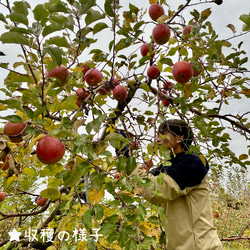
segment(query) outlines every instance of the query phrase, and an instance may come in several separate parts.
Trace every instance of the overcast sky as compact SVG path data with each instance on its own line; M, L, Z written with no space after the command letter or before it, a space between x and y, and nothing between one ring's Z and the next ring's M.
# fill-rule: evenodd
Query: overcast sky
M232 37L233 35L232 31L226 27L228 24L232 24L235 26L237 33L235 34L240 34L242 29L243 23L239 19L240 14L249 14L250 10L250 0L224 0L224 3L221 5L217 5L213 3L197 5L193 7L190 7L183 12L183 14L186 18L187 22L190 19L189 12L194 8L200 11L206 8L212 8L212 14L208 20L212 22L213 26L218 34L219 34L219 38L224 39ZM0 62L6 62L10 63L10 68L14 62L21 59L17 59L18 52L20 54L20 49L18 45L8 45L0 43L0 51L4 52L6 56L0 56ZM233 137L232 150L236 151L239 154L243 153L247 153L247 146L249 143L241 137L239 137L236 133ZM236 46L240 41L244 41L243 47L241 48L247 52L247 56L250 57L250 48L249 44L250 36L250 32L246 36L237 38L238 39L229 40ZM230 108L233 113L237 112L248 111L249 109L249 99L242 101L237 101L237 105L231 105ZM144 8L149 5L147 0L120 0L121 5L128 6L129 2L137 6L143 6ZM167 3L177 9L178 5L185 3L187 1L181 0L168 0ZM0 88L3 88L3 80L8 72L0 68ZM31 0L27 2L29 2L33 8L36 4L46 2L43 0L38 1L36 0ZM0 23L0 33L4 33L4 27L2 23ZM5 13L5 11L0 4L0 13ZM104 0L97 0L97 4L99 2L102 7ZM2 92L0 92L0 100L5 98ZM247 65L250 70L250 60ZM11 0L9 1L12 3L15 1ZM191 2L199 2L198 0ZM5 0L1 1L5 3Z

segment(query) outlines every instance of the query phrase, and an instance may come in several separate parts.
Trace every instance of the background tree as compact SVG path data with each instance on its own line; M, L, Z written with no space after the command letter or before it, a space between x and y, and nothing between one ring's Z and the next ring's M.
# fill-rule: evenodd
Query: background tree
M247 102L249 97L249 71L245 66L248 59L240 41L235 47L232 42L235 38L249 34L250 26L249 13L239 16L244 25L241 32L237 33L233 24L227 26L233 33L233 37L220 39L209 20L212 5L220 5L222 1L183 1L179 7L172 6L163 0L158 3L153 0L141 7L135 2L125 4L117 0L96 1L92 0L65 1L52 0L32 6L26 1L5 1L0 2L3 12L0 17L5 29L1 34L0 41L4 44L14 44L21 47L20 60L11 65L4 63L0 64L8 73L1 90L7 98L0 101L1 110L6 110L11 113L0 118L8 123L4 125L0 144L2 201L0 205L1 223L1 246L5 249L21 246L39 249L165 249L165 236L162 227L163 211L158 207L150 204L140 197L141 187L151 185L148 179L131 179L127 177L139 162L147 168L169 159L169 152L163 147L158 148L156 140L158 124L165 118L178 117L188 122L196 134L195 143L190 149L195 152L202 152L206 154L212 169L211 182L215 194L221 194L219 179L223 168L237 167L239 172L246 172L249 162L247 149L239 156L230 149L231 133L238 133L238 140L249 139L249 111L231 110L231 103ZM236 239L248 239L249 222L245 219ZM9 240L9 233L15 228L21 233L19 242ZM229 233L220 235L224 240L233 239ZM184 11L190 12L190 19L184 18ZM153 11L161 8L159 16ZM125 176L121 176L121 171L126 172Z

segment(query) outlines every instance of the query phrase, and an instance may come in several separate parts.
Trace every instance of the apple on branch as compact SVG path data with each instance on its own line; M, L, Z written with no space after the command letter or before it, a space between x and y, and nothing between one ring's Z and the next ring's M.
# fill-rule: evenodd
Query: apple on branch
M85 74L85 79L84 77L85 81L89 84L87 85L93 86L97 86L101 81L103 76L102 72L95 68L92 68L88 70Z
M164 8L160 5L157 3L150 5L149 10L148 12L150 17L153 21L157 21L157 19L161 16L165 14Z
M10 140L11 141L17 143L22 141L22 137L26 129L27 125L27 123L26 122L20 123L12 123L8 121L5 125L3 129L3 134L8 136Z
M8 154L4 162L2 160L0 163L0 169L4 170L4 171L9 169L9 156Z
M159 77L160 73L160 70L159 69L156 65L152 65L148 68L147 72L147 76L151 79L157 79Z
M0 202L4 201L6 197L6 196L5 192L1 191L0 194Z
M41 207L43 207L46 203L48 200L47 198L43 198L42 196L38 196L35 200L36 204Z
M47 79L52 78L56 78L60 80L61 84L65 85L67 81L68 77L70 74L69 70L63 65L59 65L61 66L57 66L51 70L46 74L46 77Z
M105 95L109 93L111 90L112 89L117 86L120 85L120 81L115 78L113 78L113 84L111 87L109 82L108 84L107 82L107 86L99 91L99 92L101 95Z
M123 85L120 85L116 86L113 90L113 96L116 100L120 101L124 101L127 97L127 90Z
M44 136L38 141L36 153L38 158L42 163L47 164L53 164L61 160L65 153L65 145L58 139L54 137L50 136Z
M151 44L151 51L150 48L150 43L145 43L141 46L140 51L140 52L143 57L149 55L153 58L155 54L155 48L153 44Z
M190 25L188 25L184 27L182 32L183 36L185 36L191 33L192 27L194 26Z
M192 78L193 74L193 69L191 63L184 61L179 61L175 63L172 69L172 74L175 80L179 83L184 84L186 83Z
M153 39L157 44L162 45L168 42L170 37L170 33L171 33L169 28L168 25L164 24L160 23L162 24L157 24L154 28L152 32Z

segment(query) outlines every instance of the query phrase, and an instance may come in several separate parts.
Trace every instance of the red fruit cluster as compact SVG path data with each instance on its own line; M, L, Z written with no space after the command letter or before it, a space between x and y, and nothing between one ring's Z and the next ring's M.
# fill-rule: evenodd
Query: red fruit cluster
M38 141L36 153L38 158L42 163L47 164L53 164L61 160L65 153L65 147L63 143L59 140L58 139L51 136L44 136Z
M83 89L84 88L78 88L76 92L76 94L78 97L76 103L79 108L83 102L83 100L87 98L89 96L90 92L87 88Z
M101 95L105 95L109 93L111 90L113 88L121 84L120 83L116 78L113 78L113 86L108 86L100 90L99 92Z

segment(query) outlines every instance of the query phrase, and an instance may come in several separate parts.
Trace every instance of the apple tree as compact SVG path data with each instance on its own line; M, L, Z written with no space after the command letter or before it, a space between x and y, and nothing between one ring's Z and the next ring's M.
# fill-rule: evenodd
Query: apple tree
M192 151L206 153L215 179L222 168L238 165L244 172L249 164L247 148L239 155L231 150L232 134L238 134L238 140L249 139L250 127L248 120L249 112L237 109L238 104L247 102L250 94L249 85L249 71L246 65L248 58L241 42L235 44L233 39L250 34L250 15L245 13L240 16L243 26L242 31L238 32L233 24L227 25L232 32L232 37L220 39L209 18L213 15L211 7L220 8L221 1L180 1L179 6L164 0L156 1L88 0L51 0L36 2L2 0L0 4L3 11L0 15L2 29L0 39L2 44L8 44L19 55L14 63L0 62L0 67L7 72L1 92L4 97L0 101L2 128L0 147L1 166L0 173L1 193L0 202L0 246L7 250L17 246L42 249L165 249L166 236L163 231L164 212L160 207L150 204L140 196L142 187L151 185L148 179L130 178L130 174L138 163L144 164L147 169L169 159L170 153L166 148L157 146L157 127L163 119L175 117L185 120L193 129L196 136ZM19 240L9 240L14 228L20 233ZM8 52L3 50L0 58L8 57Z

